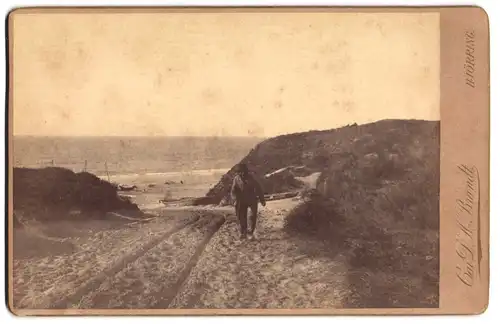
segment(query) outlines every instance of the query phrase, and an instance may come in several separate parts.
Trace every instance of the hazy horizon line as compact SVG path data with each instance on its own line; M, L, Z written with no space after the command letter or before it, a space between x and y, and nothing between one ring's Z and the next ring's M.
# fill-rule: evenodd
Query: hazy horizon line
M300 133L316 132L329 131L349 126L354 124L358 126L372 124L384 121L429 121L440 122L440 119L424 119L410 118L406 119L396 118L387 118L378 120L359 123L354 121L345 125L324 129L312 129L305 131L299 131L274 135L272 136L255 136L233 135L48 135L42 134L38 135L32 134L12 134L13 137L34 137L39 138L43 137L48 138L224 138L247 139L269 139L275 137Z

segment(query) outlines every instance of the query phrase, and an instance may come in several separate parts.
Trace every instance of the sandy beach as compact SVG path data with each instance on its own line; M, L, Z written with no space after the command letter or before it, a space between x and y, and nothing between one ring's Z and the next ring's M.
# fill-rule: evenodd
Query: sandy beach
M136 189L129 191L122 191L121 195L129 197L135 203L143 210L149 210L156 209L166 206L159 200L176 200L184 198L203 197L208 191L212 187L219 181L222 175L226 173L229 169L207 169L205 170L198 170L174 172L164 172L137 174L139 173L113 175L107 176L100 176L101 179L121 185L130 186L136 186Z
M59 222L56 227L36 224L16 231L17 249L14 261L14 304L16 308L33 309L61 308L96 309L160 309L173 308L182 309L269 308L334 308L359 307L372 298L372 286L400 297L403 302L426 306L435 300L420 300L417 293L407 294L407 290L418 292L421 286L418 275L409 285L384 274L352 266L348 258L355 250L343 247L333 249L318 242L288 235L283 230L285 216L301 202L293 198L267 202L267 206L261 208L256 231L257 241L240 241L237 221L232 207L159 207L147 211L156 218L149 222L94 221L81 224ZM352 284L360 281L366 284L360 287Z
M261 210L257 231L258 240L254 242L240 242L237 238L238 230L232 207L188 207L180 209L164 207L150 212L158 217L148 224L94 223L73 230L71 235L59 239L56 233L63 230L67 233L74 224L59 224L59 229L38 226L36 235L31 232L31 238L38 245L60 244L67 247L59 251L51 249L52 253L41 255L24 251L20 244L15 263L15 281L17 289L14 300L16 307L25 308L199 308L267 307L274 308L280 305L291 307L341 307L344 281L341 275L345 266L342 255L325 263L307 256L296 242L282 232L284 215L299 202L290 199L271 202ZM20 231L14 236L19 239L23 238ZM325 277L330 277L327 286Z
M181 198L203 196L228 169L212 169L180 172L113 175L108 180L117 184L137 187L119 194L129 197L154 220L147 222L134 222L123 220L99 220L81 223L59 221L55 224L31 223L15 230L16 257L14 261L16 291L14 297L14 306L22 308L108 308L265 307L276 307L272 302L295 307L340 305L339 285L330 292L325 285L314 286L328 268L331 274L344 266L340 258L323 264L307 258L294 240L286 236L282 230L285 214L298 204L298 200L286 199L269 202L265 208L261 206L257 229L258 241L245 243L237 241L238 227L232 206L170 207L159 201L168 198L174 201ZM242 285L254 286L243 295L237 293ZM317 298L317 294L338 294L336 298ZM317 175L302 180L313 183ZM216 260L224 260L222 269ZM108 181L107 176L100 177Z

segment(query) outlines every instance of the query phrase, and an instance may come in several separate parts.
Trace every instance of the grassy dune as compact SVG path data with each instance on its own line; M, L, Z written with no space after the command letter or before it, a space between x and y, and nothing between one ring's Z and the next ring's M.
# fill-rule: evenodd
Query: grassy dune
M112 184L86 172L75 173L67 169L55 167L48 167L43 169L14 168L13 175L14 190L13 194L14 220L14 225L18 226L23 222L29 220L35 220L44 222L57 220L98 219L105 219L107 212L116 211L125 212L130 215L141 216L139 208L127 199L120 196L116 187Z
M342 302L348 307L438 307L439 283L439 122L412 120L384 120L364 125L352 125L328 131L317 131L279 136L260 143L241 161L249 164L254 173L262 175L287 166L304 166L310 173L321 172L316 184L317 193L287 213L284 228L287 233L304 247L304 253L311 256L315 252L300 242L313 240L322 245L324 250L336 251L340 249L345 253L349 267L346 277L349 282L348 294ZM204 203L217 203L227 196L235 171L233 167L205 197Z
M309 173L297 176L304 176L317 172L322 172L342 162L345 155L352 153L358 158L370 153L382 151L398 151L405 152L405 146L410 145L415 141L417 159L413 163L421 163L420 150L433 150L437 155L439 150L439 122L416 120L383 120L377 122L361 125L351 125L331 130L306 132L283 135L265 140L257 145L240 162L246 163L254 174L267 188L269 192L275 190L283 191L289 187L293 189L295 185L286 181L273 185L268 183L263 177L264 175L282 168L293 166L301 166ZM199 200L199 204L217 204L228 196L232 181L236 171L236 165L226 173L214 187L210 189L204 198ZM384 163L378 164L385 168ZM282 182L283 178L276 179Z
M350 307L438 307L439 295L439 151L438 124L401 123L401 127L385 123L370 133L359 133L351 138L349 149L333 157L331 161L318 180L317 187L321 195L295 208L287 217L285 230L293 235L315 238L334 248L340 246L346 249L350 266L349 278L351 295L344 302Z

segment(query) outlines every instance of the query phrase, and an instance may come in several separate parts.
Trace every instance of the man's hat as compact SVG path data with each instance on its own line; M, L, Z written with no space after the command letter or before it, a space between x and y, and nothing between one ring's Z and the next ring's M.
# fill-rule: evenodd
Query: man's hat
M242 163L241 163L237 165L236 171L239 172L248 172L248 168L246 164Z

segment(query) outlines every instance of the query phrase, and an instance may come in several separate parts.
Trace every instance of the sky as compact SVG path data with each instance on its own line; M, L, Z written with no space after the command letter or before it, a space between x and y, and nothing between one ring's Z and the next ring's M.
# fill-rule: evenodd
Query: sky
M439 13L292 13L288 12L234 13L38 13L18 11L11 16L12 47L11 51L13 135L99 136L249 136L268 137L295 132L336 128L354 122L359 124L389 118L439 120Z

